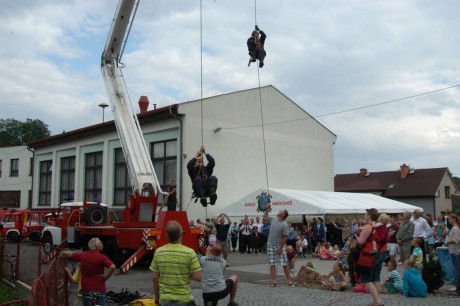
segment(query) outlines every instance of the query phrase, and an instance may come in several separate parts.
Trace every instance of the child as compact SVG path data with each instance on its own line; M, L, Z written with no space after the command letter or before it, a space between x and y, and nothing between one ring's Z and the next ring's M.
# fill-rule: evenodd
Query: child
M310 261L309 260L306 264L306 267L310 268L314 270L317 270L317 266Z
M322 260L335 260L337 259L336 256L332 255L331 252L331 248L329 243L327 241L322 248L320 253L319 258Z
M321 252L322 246L321 242L318 242L316 247L315 248L314 253L311 255L314 257L319 257Z
M291 273L294 273L296 257L296 253L290 244L287 248L286 253L288 261L288 267Z
M302 246L303 252L302 250L303 254L303 258L305 258L309 248L308 247L308 240L303 236L301 236Z
M333 291L342 291L346 290L347 284L346 278L343 271L341 263L337 263L333 265L333 270L328 274L326 278L322 283L322 285Z
M73 274L72 273L68 267L65 267L64 269L68 276L70 281L74 283L77 283L77 290L76 294L79 298L80 297L82 296L81 289L81 268L79 263Z
M397 293L402 291L402 286L403 284L400 276L397 270L396 271L397 266L396 261L392 260L388 263L387 269L390 273L389 274L389 279L384 283L384 287L387 289L388 293Z
M258 228L257 226L253 226L252 231L250 237L250 242L251 246L254 251L254 254L261 254L259 250L260 250L261 242L259 238Z
M414 268L414 262L409 259L404 262L403 285L402 294L407 297L425 297L427 294L427 287L425 283L422 279L418 270Z
M412 242L413 249L412 256L412 260L414 263L416 268L421 272L423 268L423 252L421 248L420 247L420 239L416 238L414 238Z
M216 228L212 225L210 225L209 238L209 244L210 246L214 246L217 242L216 234L217 234Z
M373 226L374 230L378 233L378 235L381 239L385 239L383 237L384 234L383 231L387 231L387 227L385 226L388 222L389 220L389 216L383 213L378 217L377 222L374 222ZM375 254L378 252L377 245L377 241L373 239L372 242L373 249L368 253L370 254Z
M332 255L338 257L340 254L340 250L338 245L334 245L333 249L331 253Z
M303 246L302 241L300 236L296 236L296 245L297 257L305 257L303 253Z

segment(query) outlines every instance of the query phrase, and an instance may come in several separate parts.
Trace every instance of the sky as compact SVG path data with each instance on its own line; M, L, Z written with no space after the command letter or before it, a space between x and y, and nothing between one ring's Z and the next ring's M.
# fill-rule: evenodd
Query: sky
M265 67L260 70L261 86L273 85L336 135L338 140L334 146L334 169L335 174L358 173L360 168L366 168L370 172L398 170L404 162L415 169L448 167L455 176L460 176L460 86L460 43L460 1L400 0L370 1L362 0L257 0L202 0L202 54L200 39L200 0L142 0L123 56L125 82L134 106L142 94L159 107L199 99L201 94L201 54L203 58L203 98L258 87L257 66L247 67L248 59L246 41L256 24L267 33ZM17 1L1 0L0 16L0 118L39 119L48 124L52 135L102 122L102 109L97 105L109 102L100 70L100 58L117 4L117 0L25 0ZM113 119L111 112L106 108L105 120Z

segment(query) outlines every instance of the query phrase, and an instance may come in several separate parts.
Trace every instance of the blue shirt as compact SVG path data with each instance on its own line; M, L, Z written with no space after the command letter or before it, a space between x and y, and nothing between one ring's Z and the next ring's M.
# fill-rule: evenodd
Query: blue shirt
M295 230L294 227L290 227L289 229L288 240L294 240L295 238L294 234Z

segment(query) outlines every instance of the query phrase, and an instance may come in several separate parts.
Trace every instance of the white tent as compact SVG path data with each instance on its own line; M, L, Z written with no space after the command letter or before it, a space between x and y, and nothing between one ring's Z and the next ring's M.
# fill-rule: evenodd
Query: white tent
M270 215L276 215L277 212L283 209L287 209L290 216L315 216L338 215L361 215L366 213L366 209L375 208L382 213L392 214L401 213L407 210L412 212L416 209L424 210L419 207L388 199L377 195L362 193L350 193L323 191L297 190L270 188L269 191L272 210ZM267 189L259 189L244 197L240 200L222 209L219 213L225 213L230 217L243 217L244 215L253 216L262 214L257 211L258 205L258 201L257 197Z

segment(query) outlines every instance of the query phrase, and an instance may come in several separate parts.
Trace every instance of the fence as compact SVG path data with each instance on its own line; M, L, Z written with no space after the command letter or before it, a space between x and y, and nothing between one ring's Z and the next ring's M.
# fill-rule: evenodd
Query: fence
M2 259L0 270L1 276L7 280L12 280L12 268L9 259L12 254L16 256L15 280L18 280L32 287L32 305L44 305L51 306L55 305L64 306L68 305L68 284L64 269L67 264L67 259L58 256L48 264L43 264L42 260L44 256L42 244L28 241L23 241L20 243L11 243L0 240L0 255Z

